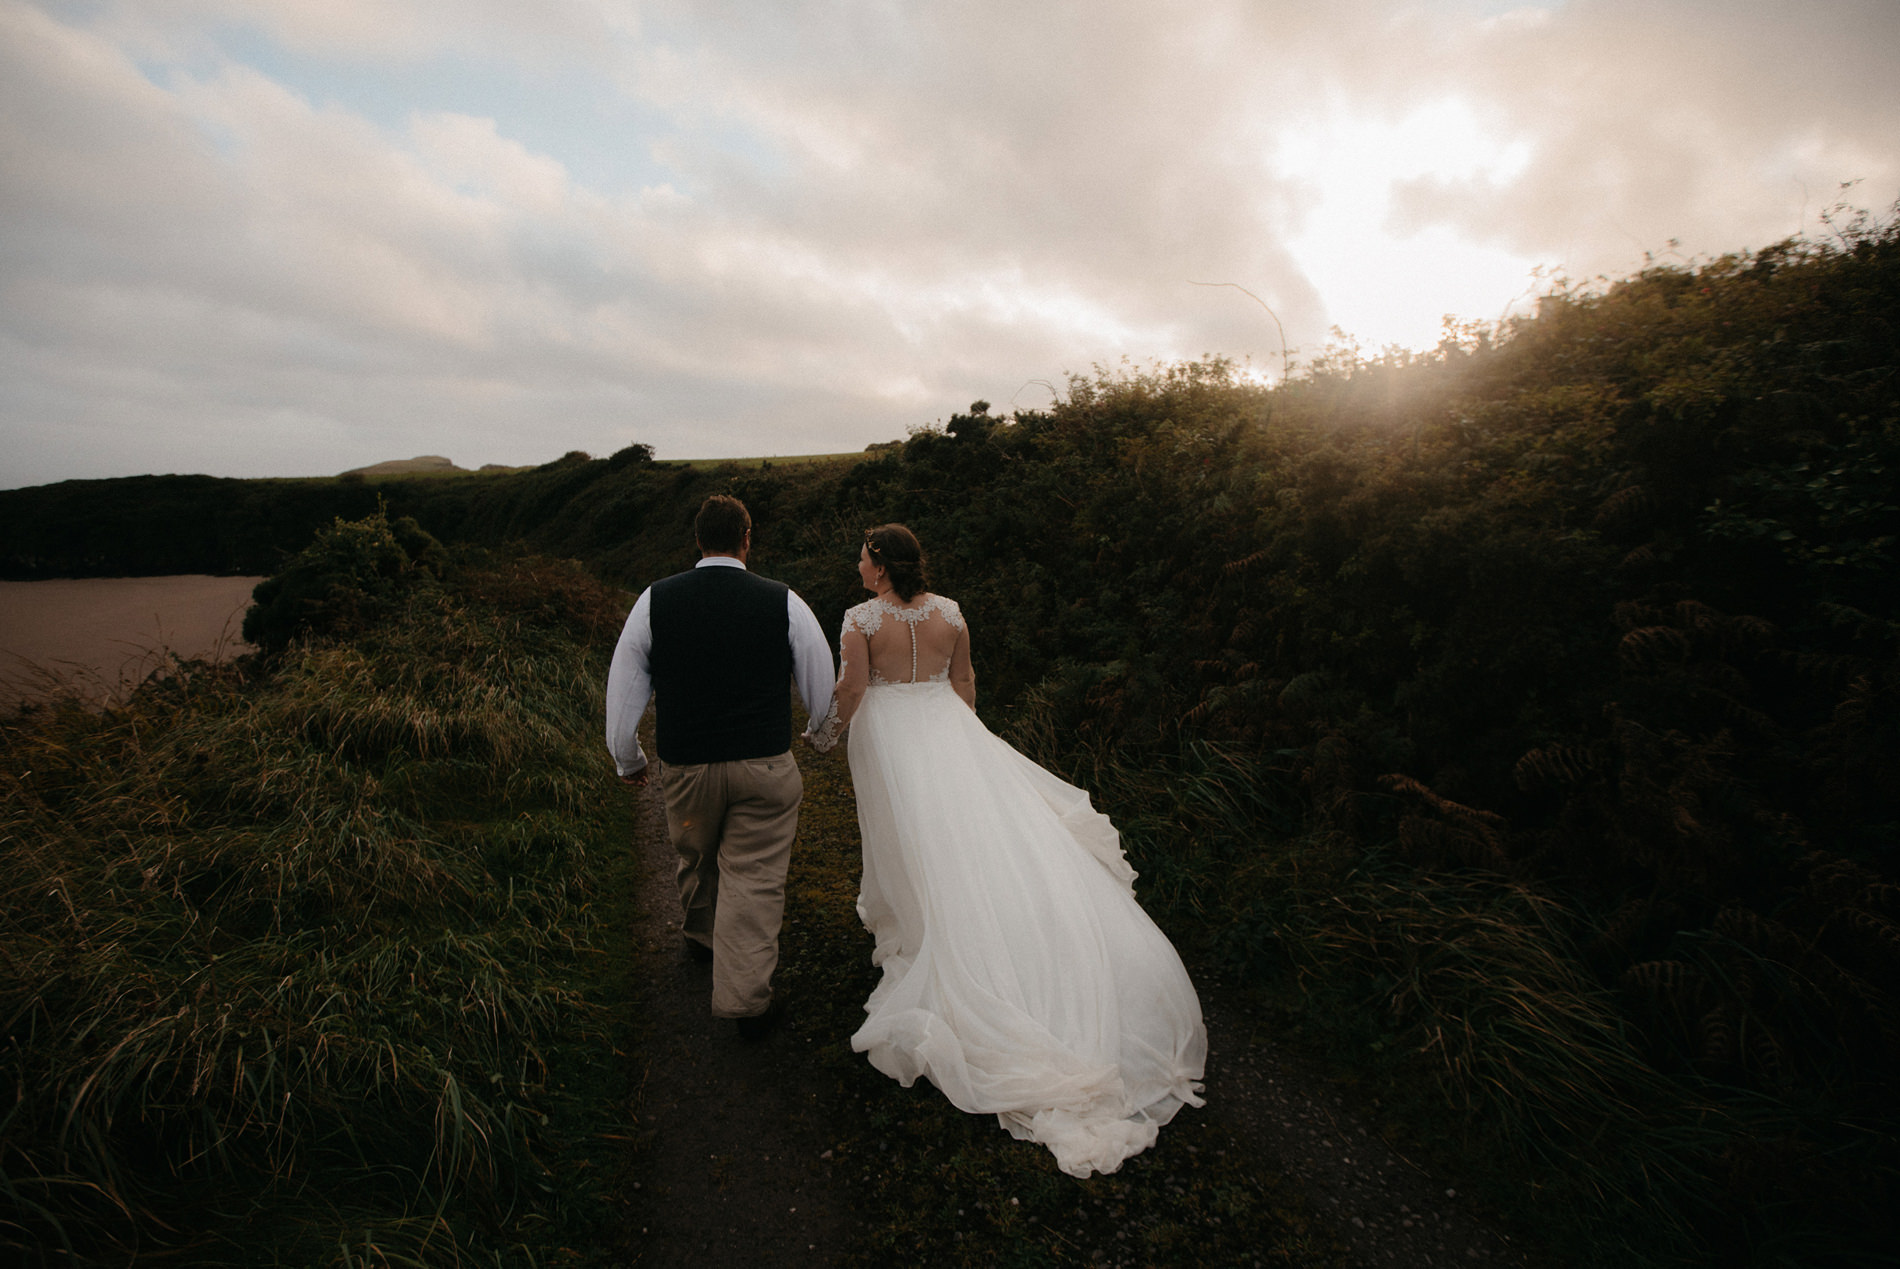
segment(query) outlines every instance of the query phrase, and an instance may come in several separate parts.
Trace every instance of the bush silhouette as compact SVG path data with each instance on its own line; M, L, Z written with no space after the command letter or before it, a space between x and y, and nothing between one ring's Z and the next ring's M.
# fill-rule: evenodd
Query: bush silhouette
M277 654L298 637L351 634L370 627L393 612L405 592L419 579L440 576L447 564L446 550L410 516L391 521L380 507L375 514L356 520L338 518L276 574L257 585L242 627L243 638L267 654Z

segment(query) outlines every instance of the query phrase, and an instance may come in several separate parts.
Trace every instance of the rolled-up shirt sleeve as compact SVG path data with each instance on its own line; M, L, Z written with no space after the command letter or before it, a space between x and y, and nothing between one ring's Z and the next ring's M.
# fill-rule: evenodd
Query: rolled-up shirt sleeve
M624 626L611 660L606 693L606 743L620 777L635 776L649 765L637 735L638 724L652 696L650 657L652 647L651 588L641 593Z
M787 594L789 637L794 665L794 676L798 692L809 717L807 732L820 725L830 709L836 680L829 644L815 615L803 599L788 587Z

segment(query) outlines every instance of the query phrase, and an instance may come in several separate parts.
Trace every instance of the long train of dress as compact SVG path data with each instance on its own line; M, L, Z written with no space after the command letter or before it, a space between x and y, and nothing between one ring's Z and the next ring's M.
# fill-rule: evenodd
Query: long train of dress
M849 730L849 751L865 854L859 914L875 938L874 961L883 971L851 1046L907 1087L922 1075L966 1113L995 1113L1012 1135L1047 1145L1064 1171L1080 1177L1117 1170L1125 1159L1147 1148L1183 1104L1199 1106L1206 1042L1198 998L1176 951L1137 903L1117 832L1082 790L1063 782L992 734L944 681L870 686Z

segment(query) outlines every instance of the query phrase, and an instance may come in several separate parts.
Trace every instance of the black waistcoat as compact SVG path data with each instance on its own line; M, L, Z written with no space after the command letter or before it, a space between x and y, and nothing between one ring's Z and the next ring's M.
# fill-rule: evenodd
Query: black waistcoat
M677 765L767 757L788 752L791 736L789 689L793 663L789 644L788 587L738 568L715 565L674 575L652 585L650 605L652 636L650 667L656 694L656 737L660 760Z

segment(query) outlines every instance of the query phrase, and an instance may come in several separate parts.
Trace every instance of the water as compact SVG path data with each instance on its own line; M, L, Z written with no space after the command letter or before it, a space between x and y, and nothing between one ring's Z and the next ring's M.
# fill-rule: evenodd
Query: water
M238 637L251 592L262 578L184 575L159 577L66 579L26 582L0 581L0 710L43 696L58 683L69 685L93 700L117 700L169 659L225 659L253 650Z

